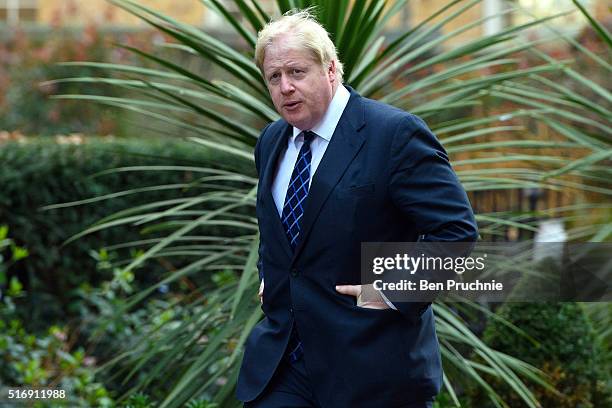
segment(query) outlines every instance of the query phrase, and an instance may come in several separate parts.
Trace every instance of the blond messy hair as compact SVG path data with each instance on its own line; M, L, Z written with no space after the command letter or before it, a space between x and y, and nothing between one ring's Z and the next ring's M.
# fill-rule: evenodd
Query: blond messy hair
M292 47L296 49L303 49L309 51L317 62L326 67L333 61L335 61L338 83L342 83L343 71L343 66L337 56L336 48L324 27L316 21L315 17L311 13L312 8L302 10L292 10L277 19L273 20L266 25L258 34L255 50L255 60L256 64L262 73L266 49L277 39L291 33Z

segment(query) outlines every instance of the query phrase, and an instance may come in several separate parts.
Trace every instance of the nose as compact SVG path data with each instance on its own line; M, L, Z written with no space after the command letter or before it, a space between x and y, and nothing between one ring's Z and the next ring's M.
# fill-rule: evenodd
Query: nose
M289 94L295 90L294 86L293 86L292 82L288 76L283 75L281 76L280 85L280 89L282 94Z

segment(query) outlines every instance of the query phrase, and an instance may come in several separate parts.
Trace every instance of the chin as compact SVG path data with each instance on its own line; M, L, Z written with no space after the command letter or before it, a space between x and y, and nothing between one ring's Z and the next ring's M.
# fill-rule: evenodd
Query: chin
M286 121L293 126L298 128L299 129L309 129L308 122L302 119L302 120L296 118L286 117L285 118Z

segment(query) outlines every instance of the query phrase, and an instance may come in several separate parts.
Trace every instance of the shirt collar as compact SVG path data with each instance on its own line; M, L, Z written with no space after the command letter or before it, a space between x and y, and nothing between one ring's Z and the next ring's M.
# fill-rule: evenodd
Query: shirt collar
M310 130L329 142L330 141L345 108L350 98L350 93L341 83L337 88L335 93L321 121ZM298 135L303 131L294 126L291 140L294 144Z

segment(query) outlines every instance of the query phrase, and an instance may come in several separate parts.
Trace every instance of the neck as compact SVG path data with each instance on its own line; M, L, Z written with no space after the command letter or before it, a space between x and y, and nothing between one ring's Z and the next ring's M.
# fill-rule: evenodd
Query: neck
M332 85L332 98L333 98L339 85L339 82L338 81L334 81L334 83Z

